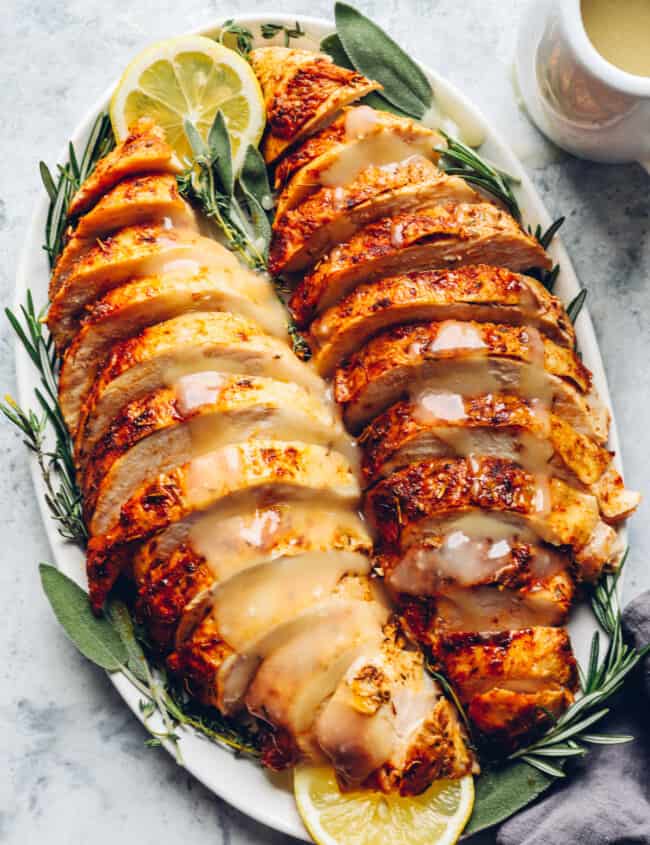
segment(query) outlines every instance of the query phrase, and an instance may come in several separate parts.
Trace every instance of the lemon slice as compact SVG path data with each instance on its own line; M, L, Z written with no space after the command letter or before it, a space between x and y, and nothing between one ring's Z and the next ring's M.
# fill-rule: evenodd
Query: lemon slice
M339 789L333 770L329 767L298 766L294 774L294 792L299 812L306 827L317 845L376 845L380 843L408 843L412 845L452 845L457 842L470 816L474 801L473 777L469 775L459 780L437 780L421 795L409 797L387 795L371 790L360 790L342 793Z
M184 123L187 118L194 124L205 139L218 110L223 112L230 136L235 173L240 169L248 144L258 145L265 125L265 110L260 86L250 65L235 52L206 37L198 36L180 36L154 45L141 52L128 66L118 84L110 103L110 117L117 140L122 140L128 133L129 127L140 117L149 116L164 129L167 140L181 159L192 159L192 151L184 129Z

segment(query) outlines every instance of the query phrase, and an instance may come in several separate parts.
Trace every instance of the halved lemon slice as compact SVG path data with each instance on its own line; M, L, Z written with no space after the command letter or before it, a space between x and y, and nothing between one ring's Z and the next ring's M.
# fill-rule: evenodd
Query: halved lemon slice
M387 795L371 790L360 790L342 793L339 789L333 770L329 767L298 766L294 774L294 792L299 812L306 827L317 845L376 845L380 843L408 843L412 845L452 845L457 842L470 816L474 801L473 777L469 775L459 780L437 780L421 795L409 797Z
M140 117L149 116L164 129L167 140L181 159L192 159L192 151L184 129L185 119L192 121L205 139L219 109L223 112L231 140L234 170L240 169L248 144L258 146L265 124L265 110L260 86L249 64L235 52L206 37L198 36L180 36L154 45L144 50L128 65L111 99L110 116L116 137L120 140L127 136L129 127Z

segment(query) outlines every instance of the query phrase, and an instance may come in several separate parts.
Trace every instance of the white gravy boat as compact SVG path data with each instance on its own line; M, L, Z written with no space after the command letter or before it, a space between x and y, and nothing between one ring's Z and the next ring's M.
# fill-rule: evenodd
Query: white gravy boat
M515 68L520 94L531 117L541 131L562 148L580 157L596 161L615 163L637 161L650 173L650 78L627 73L605 60L591 43L584 28L579 0L533 0L524 14L518 38Z

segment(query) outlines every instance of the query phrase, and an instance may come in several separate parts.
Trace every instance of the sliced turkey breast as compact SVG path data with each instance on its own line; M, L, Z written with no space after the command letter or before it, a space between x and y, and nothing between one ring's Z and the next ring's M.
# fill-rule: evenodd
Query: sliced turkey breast
M232 288L232 304L238 301L240 310L246 309L260 320L260 325L275 335L283 333L284 318L282 309L268 279L243 267L233 253L214 240L183 230L167 229L163 226L142 225L123 229L95 246L77 263L51 304L47 321L59 349L65 348L73 339L79 328L84 309L113 289L136 277L147 277L186 274L218 278L223 291Z
M92 534L105 533L115 519L121 506L146 479L226 445L262 438L283 441L297 440L336 449L356 465L356 450L330 407L297 385L254 376L244 378L208 371L183 376L173 388L163 389L138 400L146 424L142 427L134 425L133 402L121 411L91 455L84 477L84 500L86 517Z
M130 129L129 135L99 162L91 174L73 197L68 210L69 216L74 217L86 211L121 180L134 175L158 171L176 174L182 172L183 166L164 139L164 131L149 118L140 118Z
M480 202L482 198L461 178L444 174L428 159L419 154L412 154L412 146L402 143L400 148L392 141L393 155L402 157L385 165L372 163L344 183L345 171L334 171L330 183L311 195L300 204L275 219L269 259L269 270L276 275L297 272L313 265L328 250L349 239L361 228L374 220L426 204L454 201L463 203Z
M514 543L543 541L558 546L571 546L580 576L587 580L596 580L603 569L617 566L616 532L600 521L596 498L571 488L559 479L530 474L508 460L490 457L472 457L449 459L435 458L411 465L380 482L366 494L366 513L380 540L379 551L401 553L428 535L437 535L458 531L477 539L488 537L499 540L512 538ZM491 523L489 532L475 519L483 510Z
M138 335L115 346L84 405L75 442L76 453L80 465L85 464L85 459L118 412L129 403L164 386L174 386L182 376L208 371L237 375L259 375L297 384L318 396L324 396L324 384L309 367L297 359L286 344L265 334L253 324L232 314L217 312L207 313L200 312L183 315L145 329Z
M443 777L460 777L473 770L473 756L469 749L466 735L454 710L442 696L440 688L425 671L422 652L406 649L403 637L395 625L384 626L384 637L379 650L359 656L349 667L333 695L324 705L316 719L313 738L318 749L334 763L340 781L346 787L364 785L388 792L398 791L403 795L420 793L435 779Z
M222 311L240 315L264 327L277 337L286 338L286 313L267 280L236 266L236 259L231 273L206 267L197 270L192 267L182 267L164 274L135 280L111 291L92 306L85 317L78 333L64 355L59 381L59 402L69 430L74 434L77 429L81 407L113 345L137 334L145 328L190 312Z
M347 461L341 455L324 447L299 443L259 440L241 444L233 444L203 455L144 484L122 507L117 521L106 534L91 537L88 545L87 568L92 607L99 609L116 579L132 557L134 546L173 523L222 503L227 507L235 499L262 502L270 497L277 499L319 495L334 502L357 502L359 487Z
M467 457L473 454L496 455L516 462L529 471L547 472L595 495L605 521L618 521L628 516L638 505L639 495L626 489L612 462L612 454L585 435L578 432L562 419L539 408L535 401L504 394L486 394L470 397L424 390L414 402L399 402L369 424L358 439L363 446L362 472L367 485L409 464L430 457L458 456Z
M180 196L175 175L155 173L150 175L132 177L120 183L101 199L95 207L80 219L74 232L58 259L50 280L49 297L51 301L77 263L93 246L102 246L98 241L117 229L144 224L160 224L168 227L198 232L198 225L193 210Z
M361 98L371 91L381 89L381 84L367 79L359 73L336 66L328 56L305 50L281 47L266 47L253 50L249 57L254 71L262 87L267 117L267 132L261 146L266 162L271 164L291 147L308 136L314 134L332 121L340 109Z
M436 647L435 655L441 669L453 685L472 723L488 743L503 750L511 750L525 738L532 739L552 718L560 715L573 702L573 694L578 687L578 674L568 635L565 630L551 627L536 627L487 635L462 633L441 635Z
M290 301L292 313L300 326L306 325L317 314L327 309L361 283L403 272L436 268L451 268L480 263L501 265L517 272L532 267L550 268L551 261L539 243L523 231L513 218L490 203L439 205L386 217L369 224L348 241L341 244L323 257L316 267L300 282Z
M416 402L422 391L470 396L493 392L511 394L538 401L540 408L551 409L577 429L603 442L607 439L609 416L591 388L591 375L574 352L543 337L534 328L449 320L438 323L414 324L388 330L373 339L345 365L337 369L334 382L334 396L343 405L346 424L355 432L390 406L410 393Z
M550 295L537 280L500 268L483 265L471 265L453 270L421 271L387 278L359 287L311 323L310 331L317 369L324 376L330 375L335 366L355 352L372 336L390 327L407 323L426 321L462 320L532 326L560 345L574 348L575 334L571 323L558 299Z
M299 556L301 560L326 552L341 552L368 555L372 548L372 541L353 505L321 503L316 498L274 504L254 509L239 506L196 514L174 523L140 547L133 560L133 570L138 589L137 609L141 618L146 620L149 633L158 648L169 651L176 637L178 649L187 640L201 618L204 605L201 596L216 584L227 581L243 571L277 559Z
M369 165L389 164L416 153L435 162L439 157L436 147L444 143L440 136L417 121L363 106L347 108L330 126L308 139L280 162L275 172L275 184L278 189L285 185L276 203L276 217L280 217L301 203L310 195L324 186L344 185L354 180L359 173Z

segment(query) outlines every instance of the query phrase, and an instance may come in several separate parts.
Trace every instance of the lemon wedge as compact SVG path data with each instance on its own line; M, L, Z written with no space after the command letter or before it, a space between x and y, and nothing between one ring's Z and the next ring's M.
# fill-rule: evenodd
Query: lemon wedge
M139 117L151 117L164 129L167 141L182 160L193 158L191 148L184 130L184 121L191 120L205 139L218 110L222 110L230 137L235 173L241 168L248 144L258 145L265 126L265 110L260 86L250 65L234 51L206 37L200 36L179 36L156 44L144 50L129 64L118 84L110 102L110 117L117 140L122 140L128 133L128 129Z
M294 774L294 792L299 812L308 831L318 845L376 845L380 843L408 843L412 845L452 845L457 842L471 814L474 801L473 777L469 775L459 780L436 780L422 795L406 797L387 795L372 790L340 791L333 771L330 767L298 766Z

